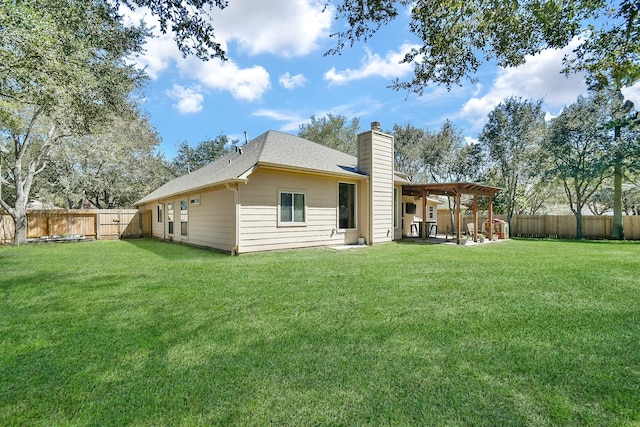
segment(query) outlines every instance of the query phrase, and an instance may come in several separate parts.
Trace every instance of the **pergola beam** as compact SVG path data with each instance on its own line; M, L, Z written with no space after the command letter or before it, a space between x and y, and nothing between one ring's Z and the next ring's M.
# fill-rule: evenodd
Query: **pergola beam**
M439 183L417 184L405 184L402 188L402 194L406 196L420 197L423 201L423 223L421 237L426 239L426 199L428 195L440 195L444 196L455 197L456 203L455 216L456 238L458 244L460 244L462 223L460 204L460 199L462 194L474 195L474 234L473 239L477 242L478 224L478 196L483 196L488 197L489 201L488 208L488 218L490 225L493 217L493 198L503 189L496 187L481 184L468 182L458 182L456 183Z

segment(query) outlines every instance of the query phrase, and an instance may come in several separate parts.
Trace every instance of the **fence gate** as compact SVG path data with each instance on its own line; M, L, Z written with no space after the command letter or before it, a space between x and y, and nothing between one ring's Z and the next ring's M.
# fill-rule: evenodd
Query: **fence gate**
M106 239L104 240L136 237L142 237L143 233L142 220L142 215L136 210L123 210L119 211L105 210L100 210L98 215L100 227L99 226L100 234L99 239Z

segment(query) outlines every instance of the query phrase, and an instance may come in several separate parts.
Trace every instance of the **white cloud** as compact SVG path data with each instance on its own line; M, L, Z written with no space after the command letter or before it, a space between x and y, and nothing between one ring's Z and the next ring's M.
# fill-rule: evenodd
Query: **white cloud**
M288 112L277 111L277 110L262 109L251 114L254 116L259 117L263 117L278 121L284 122L279 130L286 132L296 131L299 130L300 124L304 123L308 120L296 114Z
M176 84L174 84L171 90L167 90L166 94L173 99L178 101L177 104L173 104L173 107L183 114L188 114L200 112L203 108L204 96L200 92L200 87L186 88Z
M155 80L159 78L160 74L168 68L176 61L180 60L182 56L177 47L171 33L163 34L160 32L159 25L157 18L153 17L147 8L138 8L133 11L127 7L121 6L119 11L124 17L126 25L137 25L143 21L152 29L152 37L147 39L144 46L145 52L141 55L132 59L133 63L139 68L144 69L151 79Z
M628 100L634 103L635 110L640 110L640 82L636 82L635 84L630 87L626 87L621 89L621 93L622 92L626 100Z
M214 22L217 36L229 42L236 41L241 49L253 55L264 53L268 53L279 56L290 57L303 56L318 48L318 40L327 37L333 17L333 8L329 7L323 12L324 2L316 0L234 0L223 10L215 16L220 19Z
M335 115L333 116L341 115L349 119L366 116L376 115L385 108L385 104L369 96L366 96L354 99L349 103L336 105L326 111L318 111L313 114L317 117L321 117L330 114ZM360 124L365 126L366 128L368 124L362 123Z
M469 136L465 136L464 139L467 145L475 145L479 143L479 140L476 138Z
M396 51L388 51L384 58L376 54L372 53L369 49L365 49L366 55L362 60L360 68L356 69L349 69L339 71L334 67L325 73L324 78L332 84L345 84L351 81L364 79L370 77L376 76L383 77L387 79L401 77L412 72L413 68L412 64L401 63L406 53L417 45L412 45L405 43Z
M576 37L568 46L561 50L548 49L535 56L528 56L525 64L516 68L501 69L486 94L480 97L476 96L467 101L460 112L460 117L469 121L474 128L478 129L485 123L487 114L497 105L506 98L513 96L534 100L543 99L545 108L557 111L566 105L574 102L578 96L586 94L586 86L583 74L572 74L567 77L560 72L564 55L570 53L578 45L579 41Z
M253 116L267 118L276 121L283 122L279 130L287 132L297 132L301 124L308 124L311 116L319 117L324 117L330 114L336 116L340 115L345 117L349 120L360 117L375 114L384 109L385 105L367 96L353 100L351 103L336 105L328 109L309 110L308 113L304 112L296 112L284 111L273 109L262 109L252 113Z
M279 80L279 84L286 89L292 89L305 86L307 79L301 74L296 74L295 76L291 76L289 72L284 73L286 74L280 76Z
M270 77L267 71L261 66L255 66L247 68L240 68L237 64L230 60L224 62L213 60L205 62L199 60L191 57L183 60L178 63L178 67L183 75L196 80L208 88L218 90L229 91L234 98L247 101L257 101L270 87Z
M150 78L154 80L158 79L163 72L173 65L177 66L183 76L194 80L207 88L230 92L234 98L249 101L254 101L260 98L271 86L269 74L264 67L258 66L242 68L231 59L225 62L215 59L204 62L193 56L184 58L178 49L171 33L165 34L160 33L158 21L144 8L139 8L133 12L124 7L121 12L125 13L129 22L138 22L144 19L153 29L154 38L149 39L145 45L145 54L133 60L139 67L144 68ZM217 31L215 40L221 43L223 49L228 51L227 41L221 33ZM241 8L251 9L245 0L239 0L231 3L235 6L239 4ZM220 23L231 24L228 20L220 18ZM234 26L239 27L238 22L240 18L236 17ZM221 13L225 13L228 9L224 9Z

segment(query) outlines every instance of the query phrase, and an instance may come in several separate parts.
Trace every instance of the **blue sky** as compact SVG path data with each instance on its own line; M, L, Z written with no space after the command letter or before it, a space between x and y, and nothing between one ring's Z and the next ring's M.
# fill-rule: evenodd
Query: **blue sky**
M361 130L368 130L371 121L380 121L384 130L390 130L394 124L410 124L427 129L438 129L446 119L452 120L471 144L476 139L486 121L486 116L500 101L509 96L543 100L548 117L553 117L587 90L581 75L566 77L559 72L564 51L549 50L528 59L522 67L506 69L487 64L476 74L477 84L466 81L449 91L444 87L433 85L421 96L388 88L394 78L409 79L412 73L411 66L399 63L404 54L417 40L409 32L406 12L367 42L348 47L338 56L322 55L336 43L328 36L345 24L335 20L333 10L322 11L324 2L311 0L230 0L228 8L214 12L214 28L230 59L227 63L216 60L203 62L194 57L182 58L170 35L159 35L147 43L145 54L135 61L150 75L143 107L162 139L161 150L168 159L173 159L179 141L186 141L192 146L221 134L243 141L245 130L251 139L270 129L296 134L300 125L308 122L311 116L321 117L329 113L360 119ZM128 15L135 20L144 18L149 26L155 23L142 9ZM628 93L628 98L635 99L640 89Z

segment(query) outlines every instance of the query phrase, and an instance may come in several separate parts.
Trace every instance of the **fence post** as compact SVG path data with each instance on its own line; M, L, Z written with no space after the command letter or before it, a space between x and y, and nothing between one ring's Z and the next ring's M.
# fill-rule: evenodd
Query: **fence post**
M97 210L95 213L95 230L96 240L100 240L101 236L101 229L100 210Z

